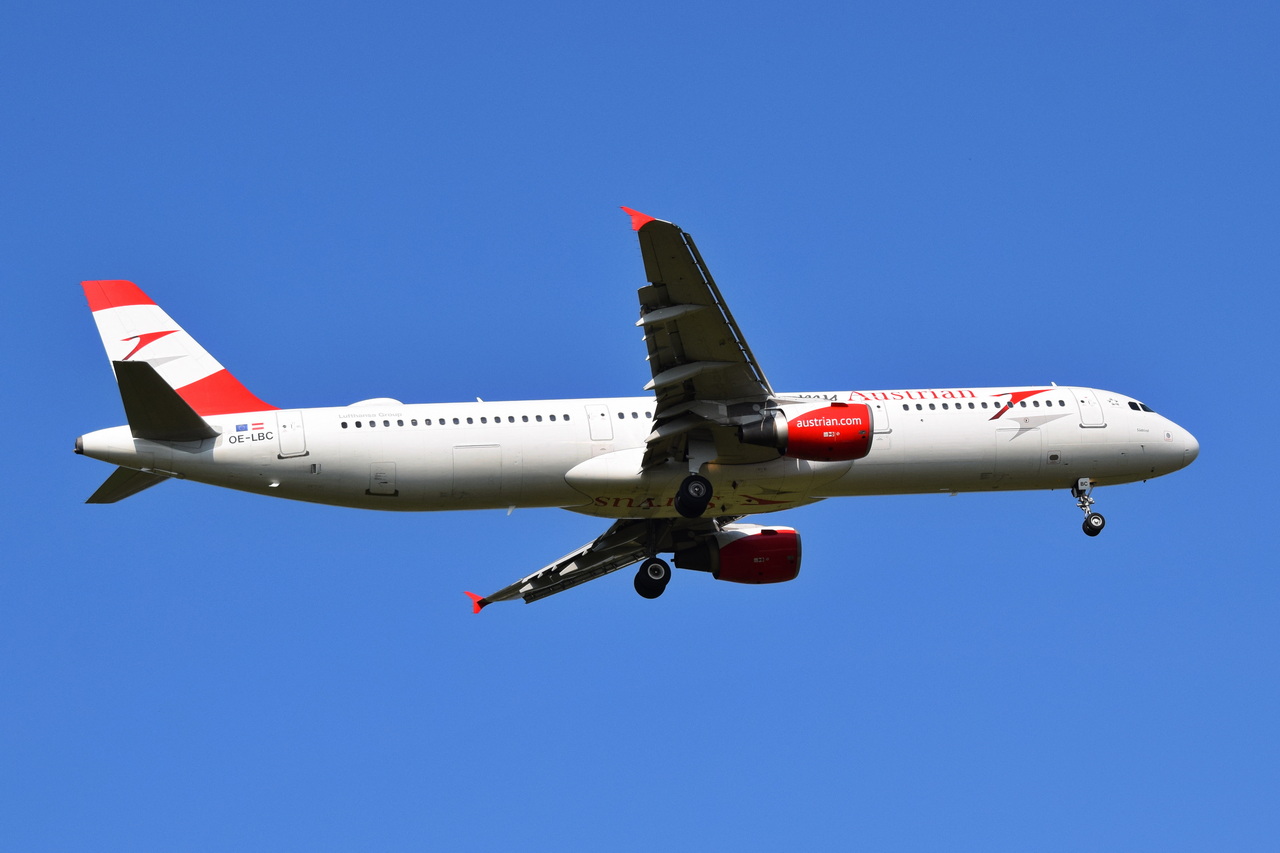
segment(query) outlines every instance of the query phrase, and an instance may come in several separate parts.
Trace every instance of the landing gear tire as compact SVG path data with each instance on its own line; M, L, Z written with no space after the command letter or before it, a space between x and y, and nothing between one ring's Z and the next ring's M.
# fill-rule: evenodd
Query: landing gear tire
M662 595L671 577L671 571L669 566L665 561L655 558L650 558L643 562L635 577L634 588L639 595L647 599L655 599Z
M1083 531L1090 536L1096 536L1102 531L1105 526L1105 519L1101 514L1095 513L1090 513L1086 515L1083 525Z
M675 508L680 515L687 518L697 518L702 516L710 502L713 490L710 481L700 475L692 474L683 481L676 495L674 503Z

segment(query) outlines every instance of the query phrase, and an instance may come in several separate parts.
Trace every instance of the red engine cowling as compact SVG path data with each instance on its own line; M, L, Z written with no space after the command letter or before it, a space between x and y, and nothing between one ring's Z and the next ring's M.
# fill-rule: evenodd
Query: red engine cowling
M777 583L792 580L798 576L801 559L801 545L799 533L794 528L748 524L731 524L693 548L676 552L674 561L677 567L710 571L717 580L751 584Z
M788 457L813 461L847 461L863 458L869 453L872 441L872 415L869 405L858 403L833 403L828 406L808 412L788 420L781 411L775 411L760 421L740 427L739 436L744 443L775 447Z

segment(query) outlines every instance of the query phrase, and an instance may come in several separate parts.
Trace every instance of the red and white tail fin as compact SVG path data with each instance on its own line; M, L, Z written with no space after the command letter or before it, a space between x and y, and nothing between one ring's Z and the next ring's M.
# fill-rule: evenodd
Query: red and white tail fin
M165 382L200 416L271 410L276 408L257 398L132 282L117 280L83 281L84 291L110 361L144 361L150 364Z

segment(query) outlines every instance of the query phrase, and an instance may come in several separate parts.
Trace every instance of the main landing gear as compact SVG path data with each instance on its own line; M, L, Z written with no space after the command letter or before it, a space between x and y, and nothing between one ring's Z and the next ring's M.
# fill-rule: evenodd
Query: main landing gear
M698 474L690 474L682 483L677 492L674 502L674 507L679 514L686 518L697 518L702 516L711 500L713 491L710 481Z
M1072 489L1072 495L1077 498L1076 504L1085 514L1083 525L1083 532L1092 537L1097 535L1105 528L1105 519L1101 514L1093 512L1091 508L1094 502L1090 495L1092 488L1092 481L1088 478L1080 478Z
M643 561L635 577L634 586L637 593L647 599L655 599L662 595L671 578L671 568L666 562L656 557L650 557Z

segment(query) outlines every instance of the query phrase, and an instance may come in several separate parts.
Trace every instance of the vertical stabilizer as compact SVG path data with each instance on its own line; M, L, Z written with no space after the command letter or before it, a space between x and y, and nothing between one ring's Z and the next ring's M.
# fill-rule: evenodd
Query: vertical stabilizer
M112 362L146 362L200 416L276 409L255 396L132 282L119 280L83 281L84 291L108 356Z

